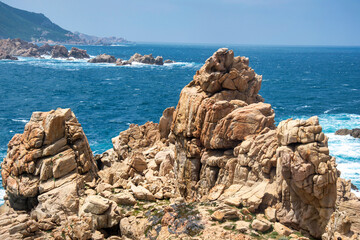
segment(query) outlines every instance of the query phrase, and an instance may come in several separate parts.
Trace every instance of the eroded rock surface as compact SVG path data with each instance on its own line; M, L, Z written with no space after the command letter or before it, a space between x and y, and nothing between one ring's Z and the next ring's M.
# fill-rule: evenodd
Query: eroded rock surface
M16 134L9 143L7 155L2 164L2 175L3 185L7 192L10 204L15 209L30 209L37 205L38 199L41 203L41 195L45 194L56 189L60 189L66 185L75 183L82 180L91 181L96 175L96 167L94 163L93 157L85 135L75 116L70 109L58 109L48 112L34 112L30 120L26 125L23 134Z
M226 49L219 49L195 75L193 80L182 90L177 107L165 109L159 123L148 122L141 126L132 124L129 128L112 139L113 148L93 158L85 136L73 113L68 109L60 109L46 113L34 113L23 134L16 134L9 144L8 154L2 165L3 184L7 191L6 204L0 208L0 237L18 239L26 237L52 239L188 239L258 239L285 238L306 240L311 236L325 240L342 239L358 239L360 230L360 201L351 191L351 182L341 179L334 158L330 156L327 141L316 116L305 120L284 120L276 127L274 123L274 111L259 94L262 79L249 66L249 60L244 57L234 57L233 52ZM27 213L15 209L27 209Z

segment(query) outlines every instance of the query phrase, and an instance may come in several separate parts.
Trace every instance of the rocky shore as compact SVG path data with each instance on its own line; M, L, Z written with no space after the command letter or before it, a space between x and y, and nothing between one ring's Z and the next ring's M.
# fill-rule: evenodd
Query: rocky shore
M77 59L90 58L90 57L85 50L80 49L73 47L70 51L64 46L60 45L56 45L52 46L45 44L39 47L38 45L24 41L20 39L2 39L0 42L0 60L2 56L10 56L4 59L18 60L15 56L30 57L34 57L38 58L42 55L49 55L53 58L67 58L72 57Z
M19 60L16 56L40 58L43 55L49 55L53 58L63 58L68 59L72 58L77 59L89 59L88 62L91 63L115 63L119 66L127 65L131 65L134 63L138 63L154 65L163 65L164 63L175 63L175 61L169 60L164 61L162 56L153 57L152 54L142 56L141 54L136 53L128 60L117 59L113 56L106 54L102 54L90 59L90 57L85 50L74 47L72 47L70 51L63 45L54 45L52 46L47 43L39 47L38 45L24 41L20 39L0 39L0 60L4 59L11 60Z
M112 139L113 147L100 155L93 155L81 125L70 109L59 109L48 112L34 112L23 133L14 135L8 145L8 152L2 164L2 181L6 191L5 204L0 207L0 236L4 239L218 239L321 239L325 240L342 239L360 239L360 201L351 191L351 182L341 178L334 157L330 156L327 144L328 139L323 133L317 117L301 120L288 119L275 126L274 121L275 112L258 93L261 87L262 76L256 74L249 64L249 59L245 57L234 57L233 51L219 48L196 73L193 79L181 92L178 106L165 109L158 123L148 122L143 125L133 125ZM114 62L113 58L106 57L109 61Z

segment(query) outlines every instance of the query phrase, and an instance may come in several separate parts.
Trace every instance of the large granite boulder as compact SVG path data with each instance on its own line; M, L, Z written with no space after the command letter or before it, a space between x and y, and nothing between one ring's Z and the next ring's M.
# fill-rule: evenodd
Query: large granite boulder
M106 54L102 54L97 56L96 57L89 60L88 62L91 63L114 63L116 62L116 58L113 56Z
M69 57L72 57L77 59L81 59L90 58L90 56L88 55L86 50L81 49L74 47L72 47L69 53Z
M82 129L75 116L70 109L59 109L48 112L34 112L30 120L26 125L23 134L16 134L11 140L8 145L8 152L2 164L2 177L3 185L6 190L10 205L15 209L30 209L36 206L38 201L41 201L43 195L51 191L57 191L67 184L77 183L75 189L79 187L83 181L90 181L96 177L97 168L93 159L93 156L86 137ZM72 191L68 190L60 194L66 194Z
M66 47L62 45L56 45L54 46L53 47L51 53L51 57L54 58L68 58L69 56L69 55L68 51Z

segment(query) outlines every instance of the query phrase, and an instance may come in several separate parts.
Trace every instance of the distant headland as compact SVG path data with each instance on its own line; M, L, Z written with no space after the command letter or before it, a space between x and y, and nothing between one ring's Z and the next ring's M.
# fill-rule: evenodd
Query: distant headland
M43 14L39 13L30 12L12 7L0 1L0 39L15 38L20 38L26 41L37 43L60 44L92 45L107 45L130 44L133 43L121 37L101 37L93 36L77 32L72 32L62 28L53 22Z

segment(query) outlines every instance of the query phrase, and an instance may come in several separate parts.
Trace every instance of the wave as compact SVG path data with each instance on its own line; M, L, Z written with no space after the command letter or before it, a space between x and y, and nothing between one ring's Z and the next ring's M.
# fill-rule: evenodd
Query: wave
M131 65L127 65L121 66L119 67L136 68L155 68L153 67L160 68L171 68L175 67L188 68L192 68L197 67L201 65L200 63L190 62L182 62L168 63L164 63L164 65L154 65L141 63L137 62L133 62Z
M116 64L102 63L89 63L87 59L63 58L52 58L48 55L43 55L42 58L23 57L19 57L19 61L12 61L11 64L21 64L19 65L25 64L32 65L38 67L54 69L60 69L68 71L78 71L84 68L105 68L114 67L137 68L172 68L176 67L185 68L198 68L203 64L192 62L184 62L166 63L163 65L152 65L141 63L135 62L131 65L117 66ZM91 56L92 58L96 56Z
M29 122L29 120L21 119L10 119L15 122L20 122L25 123Z
M325 134L329 137L328 144L329 149L332 156L336 157L336 161L338 165L338 168L341 172L341 177L346 179L350 179L354 185L360 188L360 139L354 138L349 135L341 136L343 135L335 135L336 130L340 129L345 128L351 129L360 127L360 115L354 114L344 114L323 114L319 116L319 120Z

